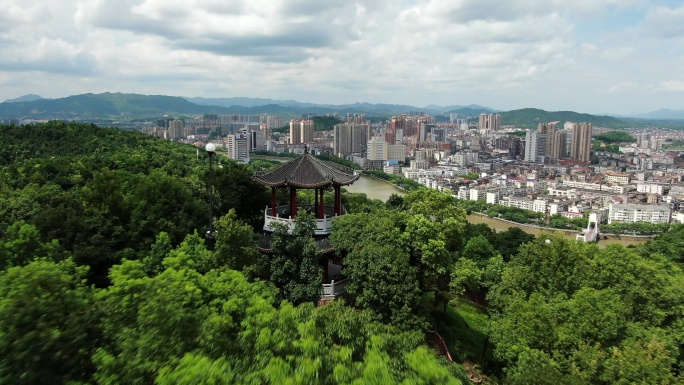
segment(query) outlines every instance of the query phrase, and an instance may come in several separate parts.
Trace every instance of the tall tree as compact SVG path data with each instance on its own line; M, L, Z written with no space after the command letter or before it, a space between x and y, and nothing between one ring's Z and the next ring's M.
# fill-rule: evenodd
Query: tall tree
M300 211L297 216L294 225L291 229L287 226L282 224L277 224L273 236L271 247L273 254L270 258L269 271L271 280L280 291L283 298L295 304L308 302L317 303L321 296L323 271L319 261L322 252L315 244L313 239L315 224L313 216Z
M100 334L98 328L99 319L98 310L94 303L92 289L84 284L86 268L78 267L70 260L58 263L43 260L36 260L22 267L12 267L0 275L0 371L0 382L10 384L53 384L71 381L89 381L94 369L90 360L91 355L98 345Z

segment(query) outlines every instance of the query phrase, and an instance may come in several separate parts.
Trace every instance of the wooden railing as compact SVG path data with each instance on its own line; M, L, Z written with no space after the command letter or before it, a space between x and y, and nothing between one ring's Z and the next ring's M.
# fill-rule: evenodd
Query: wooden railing
M446 344L444 340L438 332L434 331L428 331L427 334L440 352L442 354L446 357L449 362L453 363L453 360L448 349Z

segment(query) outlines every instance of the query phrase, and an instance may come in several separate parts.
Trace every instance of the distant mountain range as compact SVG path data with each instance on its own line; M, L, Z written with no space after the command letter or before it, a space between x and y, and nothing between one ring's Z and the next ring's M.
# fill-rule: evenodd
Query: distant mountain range
M41 96L33 94L29 94L17 98L4 100L4 103L25 102L29 102L38 100L43 99Z
M548 111L532 108L525 108L523 109L513 110L505 112L501 112L501 123L504 125L513 125L519 127L535 128L540 123L544 123L558 121L562 123L567 121L574 122L584 122L591 123L595 126L599 127L618 128L633 127L634 123L613 117L594 115L569 111Z
M349 113L365 113L369 116L384 117L411 112L423 112L438 117L440 121L445 121L451 113L457 113L461 117L475 117L482 113L500 112L502 124L523 127L536 127L538 123L558 121L588 122L600 127L619 128L641 126L648 122L610 116L585 114L569 111L545 111L540 109L530 108L501 112L494 109L478 105L451 105L447 106L429 105L423 108L407 105L360 103L336 105L297 102L293 100L282 100L251 98L192 98L158 95L148 95L113 93L92 94L91 93L54 99L45 99L33 94L7 100L0 104L0 118L30 117L40 119L91 119L114 118L118 119L151 118L166 115L197 115L213 113L222 115L235 113L248 114L274 114L286 118L300 116L304 114L316 114L321 115L335 113L342 115ZM660 110L643 115L642 119L675 119L684 118L684 111Z
M221 98L185 97L185 99L195 104L211 106L220 106L229 108L237 106L246 107L260 107L268 105L278 105L284 107L291 107L310 110L313 109L319 109L328 110L336 112L342 111L355 112L362 111L368 113L375 113L392 115L400 113L406 113L411 111L424 112L432 115L447 114L454 112L459 113L465 116L470 112L470 116L478 115L482 112L489 113L498 111L490 108L472 104L467 106L454 105L446 106L429 105L425 107L419 107L407 105L359 103L334 105L335 104L323 104L300 102L293 100L280 100L257 98L247 98L243 97Z
M649 119L684 119L684 110L659 109L659 110L654 111L644 114L638 115L637 117Z
M248 114L261 114L265 113L295 116L308 113L320 115L334 113L344 114L349 113L365 113L370 116L390 116L413 111L437 115L455 112L462 116L475 116L482 112L488 113L496 110L476 105L464 106L454 106L423 108L406 105L359 103L339 105L304 103L291 100L281 100L250 98L190 98L156 95L148 95L113 93L92 94L91 93L55 99L44 99L36 95L27 95L0 103L0 117L70 118L81 117L89 118L96 117L148 117L169 114L202 114L206 113L225 114L237 113Z

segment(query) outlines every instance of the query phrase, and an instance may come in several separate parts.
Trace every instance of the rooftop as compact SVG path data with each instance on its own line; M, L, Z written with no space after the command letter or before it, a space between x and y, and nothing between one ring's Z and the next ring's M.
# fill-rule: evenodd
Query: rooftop
M307 153L306 153L272 170L256 173L254 179L265 186L274 187L290 186L300 188L320 188L335 185L341 186L351 184L359 178L359 175L354 173L354 170L334 163L325 161L318 159Z

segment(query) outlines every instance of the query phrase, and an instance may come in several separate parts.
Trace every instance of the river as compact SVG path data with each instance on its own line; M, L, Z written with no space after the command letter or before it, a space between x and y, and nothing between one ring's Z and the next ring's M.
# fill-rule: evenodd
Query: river
M365 193L368 198L382 200L383 202L388 200L391 194L405 195L404 191L389 183L381 180L362 175L361 177L350 186L345 186L347 191L355 193ZM505 231L512 227L517 227L528 233L536 236L543 231L553 231L553 229L543 230L534 227L524 226L502 221L484 216L480 216L475 214L467 215L467 220L471 223L483 223L497 231ZM631 245L637 245L645 243L648 239L629 239L624 237L619 239L613 237L610 239L602 239L599 243L599 247L604 247L609 244L616 243L626 246ZM575 233L565 234L568 239L575 240Z
M404 195L406 193L397 187L387 182L374 178L365 175L361 175L360 178L351 185L343 187L348 191L352 193L365 193L369 199L378 199L386 202L392 194Z

